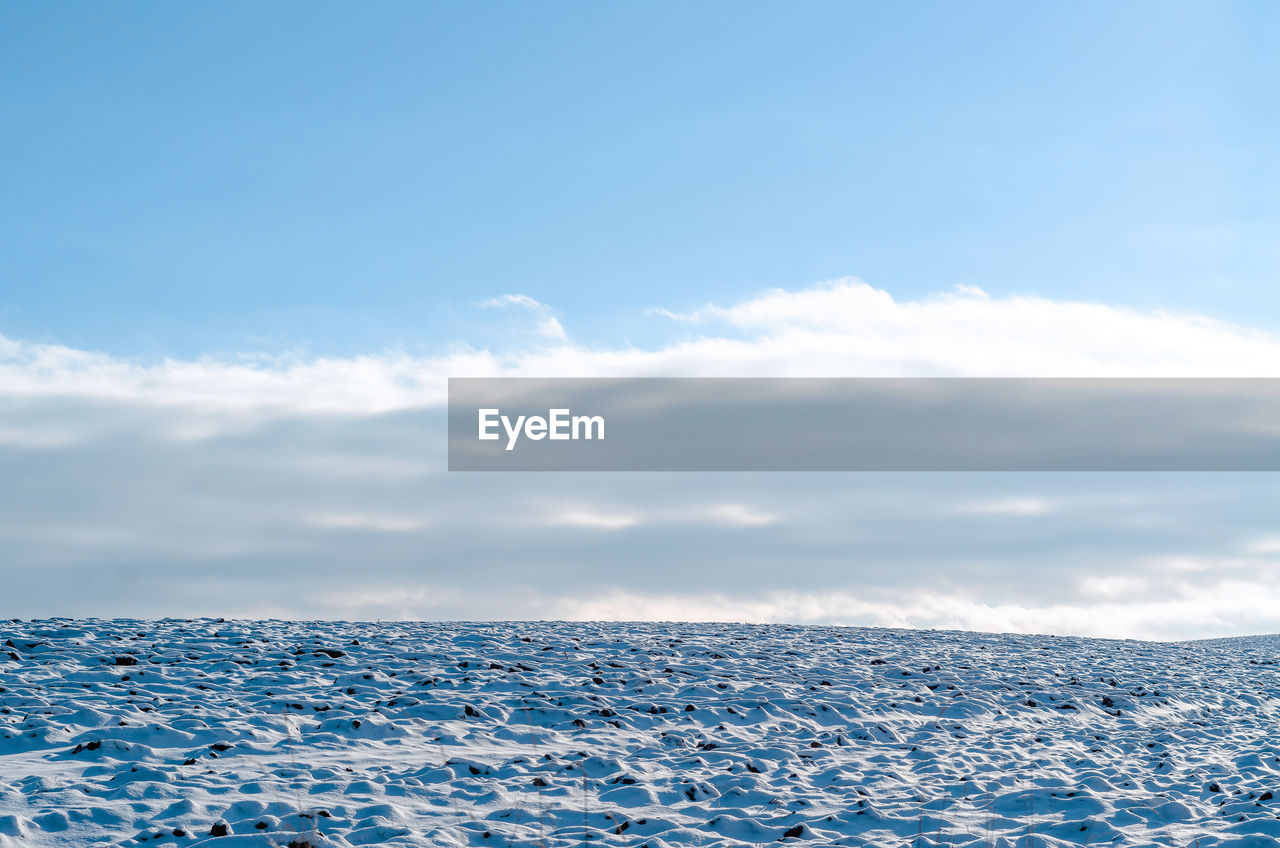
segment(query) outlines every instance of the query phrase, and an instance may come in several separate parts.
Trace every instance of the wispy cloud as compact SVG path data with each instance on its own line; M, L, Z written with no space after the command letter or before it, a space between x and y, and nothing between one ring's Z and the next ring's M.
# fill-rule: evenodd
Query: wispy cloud
M1261 556L1280 556L1280 537L1272 536L1267 536L1249 540L1243 547L1245 552L1249 554Z
M553 313L549 306L523 294L507 294L482 301L476 304L482 308L519 308L529 311L535 317L537 332L543 337L557 341L566 341L568 337L563 327Z
M730 528L764 527L779 521L779 515L742 503L688 503L675 506L651 507L646 509L622 508L605 509L585 507L571 508L553 507L542 513L535 512L529 517L532 523L552 526L615 530L647 526L696 526Z
M965 503L952 507L952 511L962 514L1003 516L1034 516L1045 515L1058 508L1058 504L1046 498L1029 496L982 500Z
M193 437L229 420L292 415L369 415L443 404L448 376L1268 376L1280 373L1280 336L1199 316L1030 297L993 298L970 288L903 302L858 280L841 280L795 291L775 290L729 306L712 306L679 317L701 326L704 335L651 349L586 347L570 341L546 305L524 295L505 295L483 302L487 307L524 309L534 314L546 343L501 354L460 344L437 355L422 357L394 351L343 358L290 355L148 361L0 337L0 397L8 401L77 400L152 407L174 418L190 410L200 415L188 423ZM20 416L2 423L9 440L33 438Z
M531 508L528 520L535 525L542 525L614 530L646 526L671 527L676 526L732 528L766 527L780 521L780 516L768 510L740 502L700 502L687 499L680 503L648 506L641 509L634 504L626 506L567 506L557 503L545 504Z
M688 595L674 593L619 591L596 597L565 597L554 601L555 616L577 620L665 620L825 623L914 628L978 630L992 632L1050 633L1113 638L1202 638L1229 634L1266 632L1275 626L1275 618L1266 613L1267 604L1280 604L1280 593L1273 587L1260 587L1233 579L1184 595L1149 595L1140 591L1146 584L1136 580L1115 582L1101 592L1101 584L1090 587L1089 595L1079 602L1009 603L982 601L973 592L945 594L923 591L898 599L870 598L866 593L844 590L821 592L772 591L750 595L730 592ZM1256 599L1244 596L1246 592L1258 592Z
M732 527L764 527L779 522L779 515L741 503L714 504L701 510L693 510L689 516L695 519L704 519L712 523L717 523Z
M585 528L595 530L619 530L632 527L640 523L640 518L634 515L618 512L609 513L587 509L569 509L554 512L539 521L535 519L535 523L544 523L550 526Z
M321 529L400 533L421 530L429 524L423 516L388 514L331 512L333 513L315 513L304 516L302 520L305 525Z

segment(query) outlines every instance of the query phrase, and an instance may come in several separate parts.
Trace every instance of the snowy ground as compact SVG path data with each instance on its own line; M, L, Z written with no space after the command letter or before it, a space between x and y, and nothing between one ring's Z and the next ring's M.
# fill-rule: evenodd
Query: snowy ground
M772 843L862 845L1280 845L1279 638L1172 644L961 633L788 626L523 623L503 624L61 621L0 623L0 846L211 844L219 846L474 845L735 845Z

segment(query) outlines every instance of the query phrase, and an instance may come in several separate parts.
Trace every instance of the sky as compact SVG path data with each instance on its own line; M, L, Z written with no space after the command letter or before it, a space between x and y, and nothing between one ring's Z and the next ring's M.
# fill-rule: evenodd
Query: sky
M1171 638L1280 630L1278 497L1273 475L461 475L444 472L443 395L447 376L1231 376L1280 374L1280 175L1277 171L1280 9L1269 3L890 4L284 3L7 5L0 12L0 613L11 615L726 619L812 621Z

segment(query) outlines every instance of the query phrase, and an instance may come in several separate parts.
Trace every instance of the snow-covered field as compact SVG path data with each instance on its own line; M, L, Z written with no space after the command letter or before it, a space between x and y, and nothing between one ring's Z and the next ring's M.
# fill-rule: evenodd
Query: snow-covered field
M492 624L57 620L0 624L0 846L209 843L220 846L435 845L751 845L775 842L852 845L1280 845L1280 682L1277 637L1175 644L857 628L667 624L498 623Z

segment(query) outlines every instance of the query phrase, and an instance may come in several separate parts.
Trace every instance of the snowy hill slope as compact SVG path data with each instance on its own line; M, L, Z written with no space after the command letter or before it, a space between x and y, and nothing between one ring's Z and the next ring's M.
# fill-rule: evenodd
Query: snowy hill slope
M648 846L764 844L915 845L1280 845L1279 639L1271 638L1168 644L1065 638L823 627L665 624L504 623L500 624L58 621L0 623L0 846L139 845L295 846L568 845Z

